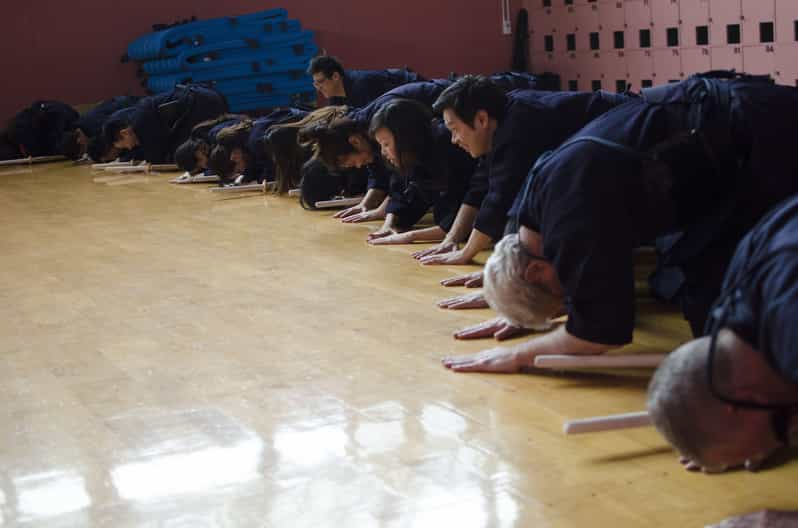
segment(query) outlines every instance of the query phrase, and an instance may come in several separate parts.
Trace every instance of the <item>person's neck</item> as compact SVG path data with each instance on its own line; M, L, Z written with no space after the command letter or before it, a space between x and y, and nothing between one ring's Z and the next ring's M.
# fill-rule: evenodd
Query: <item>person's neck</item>
M495 143L495 139L496 133L499 127L499 122L491 118L488 123L487 133L488 131L485 153L486 151L486 155L491 153L493 149Z
M331 93L329 98L346 98L347 94L343 78L340 83L332 89Z

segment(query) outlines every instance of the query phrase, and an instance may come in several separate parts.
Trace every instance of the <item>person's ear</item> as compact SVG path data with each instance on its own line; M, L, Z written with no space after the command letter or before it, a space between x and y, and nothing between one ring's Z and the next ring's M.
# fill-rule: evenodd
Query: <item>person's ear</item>
M490 119L488 113L484 110L478 110L475 115L474 120L474 129L487 129Z
M336 82L340 80L341 80L341 75L338 71L334 72L330 78L332 81Z
M352 147L359 151L362 150L363 144L363 140L361 136L357 134L353 134L348 137L348 141Z
M524 281L531 283L535 283L540 282L540 279L546 268L546 263L540 260L534 259L529 262L529 263L524 271Z

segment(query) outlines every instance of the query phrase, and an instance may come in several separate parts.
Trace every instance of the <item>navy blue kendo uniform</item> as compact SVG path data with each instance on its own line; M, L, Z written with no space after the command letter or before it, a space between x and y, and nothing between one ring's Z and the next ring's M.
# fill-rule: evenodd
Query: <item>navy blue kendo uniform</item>
M346 105L357 108L364 107L386 92L404 84L424 81L423 77L407 68L402 69L370 70L348 70L344 73L343 80L346 97L331 97L327 105Z
M209 129L204 134L200 134L198 139L202 139L212 146L216 144L218 134L222 130L240 123L247 118L244 116L232 117L216 124ZM192 137L196 137L196 133L192 133Z
M8 136L11 142L16 144L22 156L44 156L58 154L58 147L64 133L74 129L74 124L80 117L77 111L68 104L58 101L36 101L29 107L15 115L8 127Z
M530 90L518 90L509 93L505 114L498 122L498 127L494 134L491 151L479 160L480 165L471 181L471 185L464 199L464 203L480 209L474 227L494 240L499 240L503 233L508 213L530 169L541 154L555 148L573 134L597 117L611 109L630 100L627 96L602 92L546 92Z
M263 139L268 129L274 125L297 121L303 118L308 113L302 110L293 108L274 110L266 116L255 119L244 148L248 161L244 174L244 182L258 181L256 182L274 181L275 177L273 161L264 147Z
M429 107L434 103L443 91L450 86L454 82L448 80L436 79L429 81L424 81L408 83L385 92L363 107L351 109L346 116L368 128L368 126L371 120L378 110L391 101L400 98L413 100L423 104Z
M390 198L386 213L396 215L398 228L408 228L416 224L427 211L433 207L434 222L446 232L450 230L476 167L476 160L451 142L451 134L442 122L436 119L432 125L432 133L431 142L427 143L415 166L410 169L407 175L396 174L392 177L389 194Z
M555 75L551 74L536 75L523 72L503 72L490 75L488 78L507 92L520 89L531 89L543 91L559 91L559 77Z
M622 345L631 342L634 324L634 293L633 250L644 241L682 230L683 235L667 252L666 263L681 267L686 277L682 308L696 335L703 328L711 302L718 296L721 278L738 241L770 207L798 190L798 160L790 151L790 144L798 132L798 90L748 78L725 81L696 77L664 87L637 100L629 102L597 118L534 167L519 215L519 223L542 234L544 256L552 262L565 291L568 316L567 331L578 338L608 345Z
M726 272L720 295L705 326L708 334L721 317L724 326L731 329L751 346L764 354L771 365L790 382L798 384L798 327L795 323L798 317L798 198L794 197L780 204L768 213L740 242Z
M191 131L197 124L215 118L227 111L227 104L223 96L215 91L195 84L183 87L177 87L172 91L144 98L134 108L131 125L139 141L139 151L144 160L153 163L171 163L176 148L190 137Z
M93 108L84 113L80 117L74 124L74 129L80 129L87 137L92 138L99 136L102 131L103 124L117 111L135 106L142 98L138 96L119 96L103 101Z

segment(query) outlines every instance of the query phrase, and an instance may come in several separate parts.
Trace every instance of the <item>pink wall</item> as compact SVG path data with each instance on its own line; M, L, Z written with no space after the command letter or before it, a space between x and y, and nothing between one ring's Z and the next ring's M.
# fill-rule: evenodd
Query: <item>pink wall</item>
M600 81L604 89L615 90L617 81L624 80L632 84L633 89L639 89L643 80L652 81L654 85L684 78L692 73L713 69L734 69L751 73L771 74L779 84L798 85L798 21L798 0L572 0L571 5L566 5L566 0L549 0L550 7L544 7L544 0L523 0L523 4L530 12L532 69L552 71L561 74L564 88L568 88L568 81L576 82L579 90L590 90L594 81ZM740 43L729 44L727 40L727 26L740 26ZM773 42L761 42L760 23L773 26ZM647 28L651 35L651 48L640 47L639 31ZM707 27L708 43L704 45L697 43L696 27ZM624 33L624 49L614 49L614 34L617 30ZM598 33L600 50L590 49L590 33ZM668 46L668 29L678 34L678 46ZM567 50L568 33L574 35L576 50ZM551 36L555 48L550 53L545 49L546 36Z
M133 64L120 64L119 59L132 38L149 31L151 25L195 16L202 18L240 14L276 7L286 7L290 17L300 19L305 27L316 31L318 44L343 60L350 68L376 68L407 65L427 76L440 76L451 72L487 72L509 69L512 38L501 34L501 0L404 0L400 2L365 0L265 0L256 2L244 0L83 0L72 2L53 0L29 0L14 3L13 9L4 8L0 45L0 68L4 80L0 100L0 123L37 98L59 99L75 105L125 93L141 93Z

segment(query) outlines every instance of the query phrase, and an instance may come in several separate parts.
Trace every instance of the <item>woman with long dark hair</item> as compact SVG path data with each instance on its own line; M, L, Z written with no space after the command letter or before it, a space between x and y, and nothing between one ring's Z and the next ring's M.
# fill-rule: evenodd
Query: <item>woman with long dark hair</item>
M380 146L382 156L396 172L391 182L390 200L385 223L379 231L370 235L370 244L396 244L443 240L444 244L456 244L468 238L478 208L462 203L477 165L475 160L451 142L451 135L439 119L433 119L430 110L417 102L400 99L387 104L376 113L371 122L370 134ZM396 233L413 225L431 207L433 211L435 227Z
M175 150L175 162L179 168L193 175L208 171L209 166L209 158L212 150L216 144L216 137L221 130L249 119L246 115L224 114L216 118L200 123L193 128L190 137Z
M384 102L373 114L367 127L351 117L335 121L326 126L303 131L303 137L314 144L319 157L327 164L336 167L355 167L366 166L388 170L388 199L385 209L385 220L382 227L369 235L369 242L375 244L397 244L421 241L443 240L454 244L467 238L476 212L475 208L461 204L477 163L466 153L451 143L451 136L440 120L434 119L429 107L418 101L401 98L393 98ZM431 208L436 226L408 232Z
M345 110L342 114L326 120L320 120L302 127L299 136L299 143L312 146L315 154L332 172L355 169L364 169L368 171L368 191L361 202L357 205L341 211L334 216L346 222L356 222L381 219L385 216L386 200L389 190L391 171L382 161L379 155L379 147L368 132L371 119L378 110L391 101L400 98L415 100L429 107L451 82L442 80L408 83L387 92L365 107L358 109L350 109L346 107L337 107Z
M312 145L298 140L299 132L303 127L331 121L345 115L350 109L345 106L332 106L319 109L309 113L304 113L302 119L283 122L269 127L263 138L263 148L274 166L275 192L282 195L290 189L300 189L300 204L307 209L316 209L315 202L333 199L338 196L347 196L362 195L366 189L367 174L365 170L353 170L331 171L319 160L314 155Z

